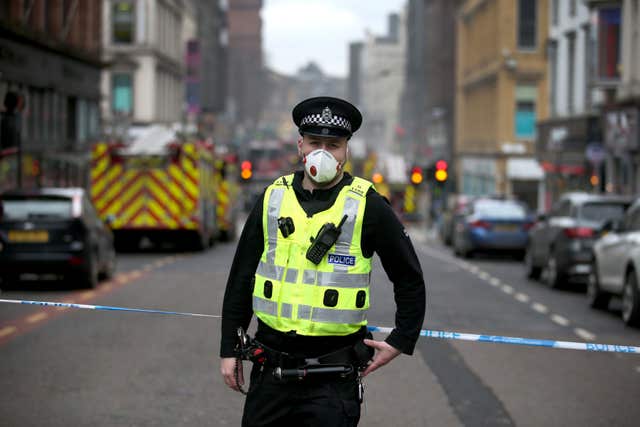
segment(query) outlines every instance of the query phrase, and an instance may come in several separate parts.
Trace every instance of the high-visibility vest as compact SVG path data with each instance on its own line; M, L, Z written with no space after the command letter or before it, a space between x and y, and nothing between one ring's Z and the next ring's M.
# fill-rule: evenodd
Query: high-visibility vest
M355 176L351 184L342 188L334 204L328 209L308 217L299 203L292 187L293 174L279 179L267 188L264 199L263 212L264 250L256 272L253 295L253 309L256 316L273 329L284 332L294 331L298 334L311 336L346 335L356 332L367 323L366 315L369 307L371 259L364 256L360 247L367 190L372 187L372 183ZM330 222L337 226L345 215L347 216L337 241L317 265L305 257L311 241L325 223ZM291 217L295 230L286 239L277 225L280 217Z

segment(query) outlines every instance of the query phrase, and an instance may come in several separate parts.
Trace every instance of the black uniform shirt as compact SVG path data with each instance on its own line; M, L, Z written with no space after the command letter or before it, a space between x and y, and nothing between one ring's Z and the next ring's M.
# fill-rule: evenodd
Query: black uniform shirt
M384 341L406 354L412 354L423 322L425 311L425 285L420 265L409 237L385 198L372 189L367 193L362 229L361 246L364 257L370 257L377 253L388 276L393 284L396 307L395 328ZM222 331L220 357L233 357L237 338L237 329L240 325L246 330L253 314L252 305L253 281L256 270L264 249L264 240L262 223L264 192L250 213L240 238L229 276L222 309ZM365 335L366 327L354 334L343 336L304 336L293 333L282 333L271 328L258 319L257 339L265 345L280 351L305 357L315 357L352 344ZM302 188L303 171L297 171L291 184L299 202L308 216L327 209L334 203L341 189L352 182L353 177L346 173L341 181L330 189L317 189L312 192Z

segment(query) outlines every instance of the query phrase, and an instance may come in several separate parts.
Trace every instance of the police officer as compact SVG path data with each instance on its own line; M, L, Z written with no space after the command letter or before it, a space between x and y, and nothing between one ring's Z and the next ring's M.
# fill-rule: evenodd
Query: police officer
M241 390L244 383L242 365L237 358L237 327L247 328L254 313L258 322L255 340L264 352L253 367L243 415L243 426L302 424L308 426L356 426L359 420L362 395L360 379L384 365L402 353L412 355L423 322L425 309L425 287L420 265L409 237L393 212L387 200L378 194L370 182L351 175L343 170L349 154L348 141L362 123L361 113L350 103L334 97L317 97L302 101L293 109L293 120L299 129L298 152L305 169L278 179L265 190L250 213L239 241L224 295L221 346L221 370L225 383L234 390ZM373 340L366 328L370 297L369 282L374 251L378 255L394 289L396 307L395 328L384 341ZM313 367L346 366L342 372L312 375ZM283 372L300 373L286 378Z

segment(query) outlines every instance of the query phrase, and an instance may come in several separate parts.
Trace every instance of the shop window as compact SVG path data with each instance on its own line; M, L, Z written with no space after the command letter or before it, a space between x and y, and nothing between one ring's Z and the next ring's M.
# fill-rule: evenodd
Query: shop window
M134 6L131 2L125 1L118 1L113 3L112 18L113 43L132 43L134 39L134 20L135 16L134 11Z
M536 49L536 36L537 14L537 0L519 0L518 5L518 26L517 30L518 40L518 48L523 49Z
M132 113L133 101L133 97L132 78L130 74L123 74L119 73L117 74L113 74L112 83L112 90L113 110L115 113L130 114Z
M606 80L619 78L620 52L620 25L621 21L620 8L603 8L598 11L598 33L597 37L598 53L598 71L599 77Z
M523 139L532 139L535 137L536 107L537 90L535 86L531 85L518 85L516 88L516 105L514 121L515 134L516 138Z

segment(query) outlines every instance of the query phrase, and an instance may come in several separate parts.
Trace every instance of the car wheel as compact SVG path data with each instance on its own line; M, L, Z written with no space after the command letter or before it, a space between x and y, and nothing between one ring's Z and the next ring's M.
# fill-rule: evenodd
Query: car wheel
M92 254L89 260L88 271L84 275L82 282L82 286L86 288L92 289L97 287L99 282L98 276L99 276L98 262L97 258L95 254Z
M591 272L588 277L587 288L587 298L589 306L595 309L600 309L605 310L608 308L609 302L611 298L611 294L605 292L600 288L599 284L598 273L596 269L596 263L594 262Z
M557 260L555 254L551 253L547 260L547 264L545 270L545 275L546 283L550 288L554 289L558 289L563 281L564 277L560 273L558 270L558 265Z
M110 279L114 276L116 268L116 254L115 250L111 250L107 256L106 265L104 269L101 273L100 278L106 280Z
M15 274L3 274L0 278L0 289L9 290L11 290L17 287L19 279L19 275Z
M627 275L623 291L622 300L622 318L625 323L630 326L638 326L640 323L640 293L638 290L638 286L636 274L632 269Z
M540 267L534 266L533 262L533 258L532 249L528 246L525 251L523 262L524 262L525 272L527 278L534 279L539 279L541 272L542 268Z

